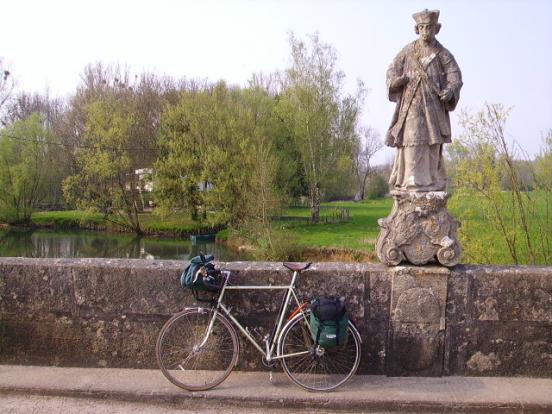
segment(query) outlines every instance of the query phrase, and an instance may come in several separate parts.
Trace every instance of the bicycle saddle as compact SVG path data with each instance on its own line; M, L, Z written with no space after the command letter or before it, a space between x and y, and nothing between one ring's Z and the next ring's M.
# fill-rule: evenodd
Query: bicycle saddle
M312 263L310 262L306 264L302 263L296 263L288 262L284 262L283 265L290 270L299 272L308 269L311 265Z

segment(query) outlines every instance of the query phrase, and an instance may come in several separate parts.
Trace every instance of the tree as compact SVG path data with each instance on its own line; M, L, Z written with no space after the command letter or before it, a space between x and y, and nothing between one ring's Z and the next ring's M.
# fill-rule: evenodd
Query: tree
M361 200L365 199L366 184L369 177L373 172L371 164L373 156L384 146L377 131L370 126L362 131L363 138L360 142L354 160L354 169L357 182L357 192L355 199ZM380 188L382 183L377 183Z
M57 138L48 129L44 127L39 115L35 113L26 119L17 121L7 128L0 132L0 219L13 224L25 224L30 222L32 212L46 196L49 188L59 172L54 166L58 163L59 148Z
M287 70L283 85L283 90L278 105L278 111L289 131L300 154L306 182L308 186L311 210L311 220L318 223L320 212L320 205L322 193L332 177L344 163L339 161L350 160L354 143L354 127L359 111L359 98L346 96L342 92L343 73L336 68L337 57L333 48L319 39L317 35L311 36L308 45L291 35L290 39L292 59L292 66ZM350 163L344 167L351 169ZM362 96L360 91L356 97Z
M86 126L81 145L75 149L78 172L66 178L64 185L64 192L68 201L83 209L92 209L103 212L108 219L121 226L131 229L138 234L142 233L138 214L140 201L136 186L135 163L136 153L140 152L142 148L134 148L132 129L135 117L134 105L131 92L112 90L106 92L100 99L90 104L87 109Z
M7 124L10 125L18 121L26 120L35 114L39 116L40 121L45 129L55 136L58 143L58 150L56 168L57 173L56 176L57 181L50 183L46 196L43 199L43 203L49 206L56 206L63 203L62 181L65 176L69 175L71 167L71 157L72 151L64 143L62 138L66 136L66 127L67 107L64 101L60 99L52 99L47 92L44 94L31 94L23 92L18 94L9 101L5 108L5 119Z
M15 81L8 67L2 58L0 56L0 111L3 111L5 104L9 102L15 87ZM5 120L2 120L2 123L5 124Z
M118 225L131 229L138 234L142 232L139 214L145 206L135 171L139 169L151 168L158 157L157 137L163 110L167 103L176 100L178 85L170 78L157 76L152 73L143 73L132 77L128 69L120 66L97 63L86 66L82 75L82 82L69 103L61 136L66 145L73 148L70 159L71 176L65 181L65 193L67 201L84 208L91 208L101 211Z
M383 173L374 169L372 172L372 177L366 188L365 198L372 199L383 198L389 191L388 179L386 179Z
M219 220L237 226L250 219L260 200L268 201L267 183L272 182L274 168L263 170L258 169L274 162L271 146L268 137L274 102L263 90L255 88L246 89L230 88L222 81L202 91L194 91L182 93L180 102L176 105L167 107L163 115L160 137L161 156L156 165L156 175L157 199L165 211L173 209L185 209L190 212L193 219L206 218L206 210L213 210L219 212ZM257 185L259 179L263 182Z
M174 209L184 209L189 211L193 220L200 220L200 209L205 205L199 187L203 180L205 165L205 156L211 132L207 109L211 104L211 98L207 92L183 92L178 102L174 105L168 105L162 115L159 134L160 156L155 165L156 174L155 179L156 200L160 211L167 213ZM206 218L206 208L203 212Z
M366 91L362 83L358 80L356 95L349 95L341 98L338 104L338 117L335 128L335 137L339 150L338 154L333 165L328 166L329 170L323 185L323 197L326 201L349 199L353 198L357 189L357 181L355 176L356 156L362 144L362 140L363 128L360 127L359 120L361 109L361 104L364 99Z
M294 139L286 125L283 118L276 113L276 108L281 97L285 82L280 73L265 74L261 73L259 74L253 74L251 78L248 82L248 90L253 91L271 102L271 113L270 118L267 122L266 134L270 137L271 154L275 159L275 185L280 195L286 198L295 200L308 194L308 189L306 185L304 174L304 169L302 163L301 154L298 150Z
M247 201L247 209L246 222L242 226L263 252L263 256L267 258L280 258L285 253L280 235L272 226L272 217L283 203L285 189L278 188L277 184L278 164L282 159L276 155L275 142L282 131L280 123L275 115L275 101L269 90L251 85L242 91L242 99L249 115L249 133L251 137L250 155L252 172L248 190L245 194Z
M80 163L77 149L87 145L87 136L86 132L89 115L89 109L91 105L100 100L105 96L116 91L128 91L126 86L129 82L130 75L127 69L117 66L105 65L99 62L94 64L90 64L85 67L81 76L81 82L76 91L68 100L68 107L60 138L65 145L72 150L68 152L69 166L71 175L76 175L80 173Z

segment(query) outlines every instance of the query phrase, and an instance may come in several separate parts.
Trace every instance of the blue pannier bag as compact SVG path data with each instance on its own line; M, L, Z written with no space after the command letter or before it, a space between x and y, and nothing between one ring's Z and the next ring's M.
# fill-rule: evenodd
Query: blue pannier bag
M206 273L215 269L214 263L210 263L215 259L213 255L205 256L201 254L199 256L193 257L190 261L190 263L183 272L180 278L181 287L196 290L212 290L212 286L205 286L204 279ZM214 278L210 275L205 277L213 279L213 281L209 280L210 284L213 284ZM208 272L202 272L202 270L206 270Z
M326 349L331 349L339 346L346 345L349 319L343 302L338 298L329 297L331 298L322 297L316 299L311 302L310 328L313 341L318 345Z

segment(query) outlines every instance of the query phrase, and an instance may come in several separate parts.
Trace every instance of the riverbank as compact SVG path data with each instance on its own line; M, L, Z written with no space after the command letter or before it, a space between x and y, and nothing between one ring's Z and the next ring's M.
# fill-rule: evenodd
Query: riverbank
M268 252L260 240L245 240L239 232L227 229L222 225L193 222L186 214L178 213L164 218L152 213L144 213L139 216L144 236L163 238L188 239L191 235L204 234L217 234L216 243L235 253L262 260L333 261L360 262L370 263L377 261L374 251L375 240L378 232L377 219L385 214L390 206L389 200L378 200L359 203L349 202L324 203L321 214L322 222L318 224L312 224L305 220L274 221L274 227L278 241L275 251ZM4 226L4 230L20 230L45 229L53 231L84 230L100 232L133 234L130 229L117 225L99 213L72 210L74 211L57 211L37 212L33 214L30 228ZM307 218L310 213L308 208L294 207L283 211L286 218ZM326 216L331 217L336 209L346 209L350 214L347 220L336 222L328 221Z
M348 262L377 263L378 259L374 251L351 249L340 247L314 247L298 244L292 233L287 234L288 238L282 239L282 230L276 230L281 233L275 237L277 244L273 251L268 252L264 249L236 233L226 229L219 233L216 239L216 243L222 245L226 248L238 254L245 254L257 260L292 261L333 262Z
M99 213L73 210L71 211L55 211L39 212L33 213L31 226L35 228L43 228L57 230L62 230L75 229L101 231L120 233L134 233L131 229L117 224ZM139 217L143 235L157 237L182 238L186 238L192 235L205 234L215 234L226 227L220 224L202 223L195 222L190 219L184 214L176 213L168 217L161 217L151 213L141 213Z

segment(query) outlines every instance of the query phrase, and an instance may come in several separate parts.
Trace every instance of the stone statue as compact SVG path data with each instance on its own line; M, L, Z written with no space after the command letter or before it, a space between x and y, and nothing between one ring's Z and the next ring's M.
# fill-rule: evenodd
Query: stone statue
M397 148L394 163L389 182L395 202L392 212L387 218L378 220L381 230L376 247L377 256L387 265L396 265L405 261L418 265L436 260L445 266L455 266L462 254L456 235L459 224L447 211L446 202L450 194L446 192L447 178L442 155L443 144L452 142L449 114L457 105L462 82L460 70L452 54L434 38L442 26L438 23L439 11L427 9L413 15L416 24L415 29L419 39L407 45L394 59L387 72L387 85L390 100L398 103L386 139L386 145Z
M441 26L438 22L439 10L430 11L426 10L413 15L416 24L415 29L419 39L407 45L394 59L387 72L387 80L389 99L397 104L390 128L387 133L386 144L397 148L394 164L390 180L390 187L398 190L441 191L446 189L447 179L442 157L442 143L451 143L451 132L448 112L454 110L458 102L462 83L460 70L452 54L434 38Z

